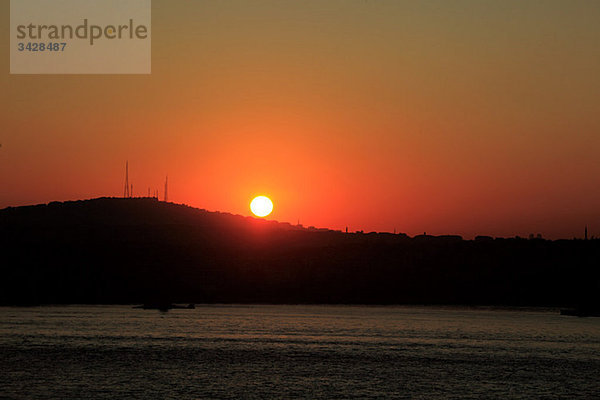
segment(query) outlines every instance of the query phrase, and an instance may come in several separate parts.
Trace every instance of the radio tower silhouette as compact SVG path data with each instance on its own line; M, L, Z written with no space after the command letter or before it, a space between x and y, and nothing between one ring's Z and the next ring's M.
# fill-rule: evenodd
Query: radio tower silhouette
M126 163L125 186L124 184L124 198L126 198L130 197L130 187L128 177L128 160Z
M164 197L164 201L167 202L168 200L168 176L167 174L165 182Z

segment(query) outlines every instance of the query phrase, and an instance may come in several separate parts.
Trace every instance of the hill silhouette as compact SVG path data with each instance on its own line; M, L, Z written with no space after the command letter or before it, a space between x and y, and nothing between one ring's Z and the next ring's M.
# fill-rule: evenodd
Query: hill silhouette
M476 240L465 240L457 236L418 236L384 233L343 233L339 231L308 229L283 223L203 210L147 198L102 198L89 200L0 209L1 270L0 305L57 304L64 303L117 304L176 302L195 303L229 302L251 303L442 304L597 307L600 284L600 240L497 239L479 236Z

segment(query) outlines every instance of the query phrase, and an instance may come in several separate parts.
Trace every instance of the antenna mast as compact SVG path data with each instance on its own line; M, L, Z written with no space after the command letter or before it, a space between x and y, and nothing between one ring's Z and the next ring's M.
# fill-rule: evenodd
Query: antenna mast
M164 197L164 201L167 202L168 200L168 176L167 174L165 182Z
M129 184L128 175L128 161L126 161L126 173L125 177L124 194L124 198L126 198L130 197L130 193L129 188L130 188Z

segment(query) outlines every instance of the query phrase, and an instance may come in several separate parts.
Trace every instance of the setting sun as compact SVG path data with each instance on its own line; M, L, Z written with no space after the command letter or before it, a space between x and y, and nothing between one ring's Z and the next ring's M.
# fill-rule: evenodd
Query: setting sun
M251 208L252 213L259 217L264 217L268 215L272 212L273 208L273 203L268 197L264 196L256 196L252 201L250 205L250 210Z

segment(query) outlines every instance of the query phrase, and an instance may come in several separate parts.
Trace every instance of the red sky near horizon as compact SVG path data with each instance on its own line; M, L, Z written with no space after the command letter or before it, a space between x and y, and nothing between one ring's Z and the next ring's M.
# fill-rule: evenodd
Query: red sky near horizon
M276 205L270 219L337 229L439 234L510 236L540 233L549 238L581 237L586 223L592 235L600 234L600 1L343 1L225 1L154 0L152 14L152 75L142 76L108 75L9 75L9 2L0 3L2 17L0 47L6 61L1 67L0 208L45 202L122 195L126 160L135 194L146 195L148 188L163 190L165 175L169 174L169 200L211 210L250 215L249 202L256 194L268 195Z

